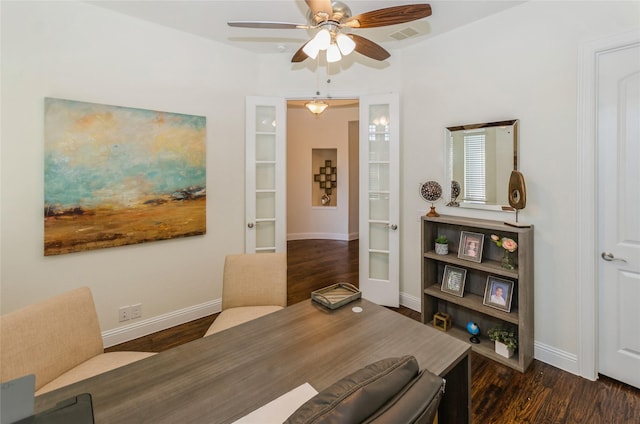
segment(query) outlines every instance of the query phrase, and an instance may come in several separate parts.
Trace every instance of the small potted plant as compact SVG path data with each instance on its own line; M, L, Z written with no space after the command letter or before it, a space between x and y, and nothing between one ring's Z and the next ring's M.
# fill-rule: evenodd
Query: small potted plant
M444 235L439 235L435 240L435 250L436 254L443 255L447 255L448 253L448 240L446 236Z
M489 339L495 342L495 352L502 356L508 358L512 357L518 346L518 339L514 330L511 330L500 327L490 328L488 332Z

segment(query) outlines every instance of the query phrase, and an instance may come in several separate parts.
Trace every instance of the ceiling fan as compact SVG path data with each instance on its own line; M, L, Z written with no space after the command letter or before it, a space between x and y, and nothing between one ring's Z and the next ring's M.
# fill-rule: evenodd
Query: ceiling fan
M308 24L268 21L229 21L228 25L234 27L278 29L317 29L315 36L303 45L292 57L292 62L302 62L308 58L315 59L321 50L326 50L327 62L337 62L344 56L354 51L376 60L381 61L390 57L390 53L376 43L364 37L346 32L351 29L380 27L404 23L430 16L432 12L429 4L416 4L396 6L375 10L352 16L350 8L344 2L325 0L305 0L309 10L307 14Z

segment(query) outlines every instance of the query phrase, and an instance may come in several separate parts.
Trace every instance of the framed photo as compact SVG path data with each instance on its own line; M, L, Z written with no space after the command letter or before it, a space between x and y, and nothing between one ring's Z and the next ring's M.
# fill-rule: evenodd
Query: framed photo
M484 234L464 231L461 231L460 240L458 251L458 258L480 263L482 259L482 255L484 239Z
M319 177L319 181L323 182L326 181L326 175L324 174L320 174Z
M466 269L453 266L449 265L445 265L442 282L441 289L444 292L458 296L463 297L465 281L466 277L467 270Z
M332 161L330 160L325 160L325 167L331 168L332 164Z
M320 174L326 174L326 167L320 167L319 170Z
M319 182L320 180L320 174L315 174L314 176L314 180L315 182Z
M483 303L485 305L508 312L510 312L514 286L514 282L509 280L504 279L489 275L487 279Z

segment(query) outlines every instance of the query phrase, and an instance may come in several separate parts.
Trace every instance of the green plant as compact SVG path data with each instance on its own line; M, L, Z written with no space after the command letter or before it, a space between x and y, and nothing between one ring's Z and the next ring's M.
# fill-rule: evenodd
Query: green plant
M444 235L439 235L435 240L436 243L441 244L447 244L448 242L448 240L446 236Z
M506 345L508 348L517 349L518 345L518 340L516 332L512 330L500 327L491 328L488 332L488 337L493 341L498 341Z

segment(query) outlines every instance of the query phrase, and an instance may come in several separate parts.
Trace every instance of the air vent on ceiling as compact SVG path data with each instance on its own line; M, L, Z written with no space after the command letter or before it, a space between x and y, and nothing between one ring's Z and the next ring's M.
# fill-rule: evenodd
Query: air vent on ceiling
M397 40L401 40L412 37L419 34L419 32L410 26L399 31L390 34L389 36Z

